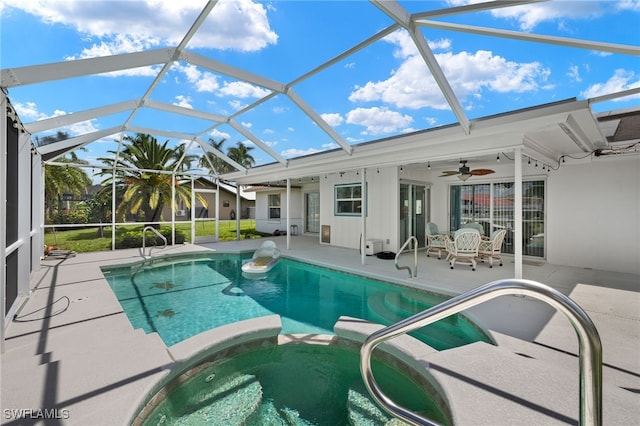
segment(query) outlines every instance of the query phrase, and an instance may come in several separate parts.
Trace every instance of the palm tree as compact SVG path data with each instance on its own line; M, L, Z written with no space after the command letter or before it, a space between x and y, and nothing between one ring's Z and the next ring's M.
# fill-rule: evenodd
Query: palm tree
M217 156L212 152L206 151L199 161L199 167L201 167L209 170L211 174L215 175L225 173L230 171L230 167L224 160ZM222 147L226 140L224 138L218 141L212 138L209 138L208 143L216 150L222 152Z
M236 146L229 148L227 153L228 157L244 167L249 168L255 163L254 159L249 153L254 147L244 145L242 142L238 142Z
M161 144L151 135L138 133L135 137L128 136L124 138L125 143L118 157L115 174L116 184L124 188L122 200L115 214L122 219L127 211L134 214L141 210L144 214L145 222L157 222L162 220L161 214L164 206L171 203L172 187L172 172L177 167L180 171L185 167L180 164L189 164L196 159L192 154L184 156L182 163L177 164L183 156L185 147L181 144L176 148L168 148L168 140ZM182 200L187 207L191 208L191 189L186 180L175 180L175 187L176 200ZM101 183L105 186L102 191L111 192L112 171L103 171L102 175L110 175ZM105 163L113 166L115 158L98 158ZM206 206L206 201L197 193L196 198ZM115 156L117 152L109 151ZM177 208L176 202L173 208Z
M63 193L71 192L75 195L81 195L93 181L91 179L85 171L77 167L50 165L45 164L44 168L45 182L44 194L45 198L45 205L50 219L52 217L55 209L61 210L62 198ZM73 152L67 157L58 158L57 162L64 163L86 164L86 161L78 159L75 153Z

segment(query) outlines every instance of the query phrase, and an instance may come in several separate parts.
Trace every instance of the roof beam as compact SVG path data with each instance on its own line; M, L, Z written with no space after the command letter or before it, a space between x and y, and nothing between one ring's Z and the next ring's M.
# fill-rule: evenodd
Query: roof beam
M455 31L483 35L506 38L527 41L551 44L600 51L630 55L636 56L640 55L640 47L637 46L598 42L576 39L527 33L466 25L427 20L416 20L416 24L425 27Z
M241 172L246 174L247 169L243 166L236 162L220 151L214 148L210 145L203 142L199 137L194 139L205 152L209 152L213 154ZM216 173L220 173L216 169ZM212 167L214 166L210 164Z
M86 144L105 137L121 132L123 127L119 126L116 126L110 128L94 132L88 133L72 138L67 139L49 144L36 148L38 152L42 155L61 150L68 149L75 149ZM59 155L63 155L68 151L66 151Z
M490 10L508 7L525 5L535 3L546 2L550 0L509 0L493 1L494 0L480 3L473 3L461 6L453 7L442 9L411 14L413 19L449 16L458 14Z
M242 81L256 85L273 91L281 93L285 91L285 85L270 79L261 76L206 57L190 51L186 51L181 54L179 59L184 61L236 79Z
M189 108L148 99L144 102L143 106L146 107L158 110L182 115L216 122L223 123L227 121L227 117Z
M137 126L130 126L125 127L125 130L137 133L142 133L154 135L164 136L170 138L184 140L194 140L195 135L169 131L149 128L145 127Z
M287 96L320 127L345 151L346 151L350 156L353 148L346 142L342 138L332 127L328 125L324 119L313 109L308 105L304 101L291 87L287 91Z
M231 127L232 127L247 138L257 145L266 152L283 165L287 166L288 161L282 157L274 151L266 144L254 135L243 126L238 123L235 120L231 119L228 122Z
M371 2L400 25L407 30L440 89L464 131L468 136L470 133L470 123L461 105L436 59L432 51L423 35L411 20L411 15L394 0L371 0Z
M101 107L68 114L59 116L52 117L25 124L24 126L27 131L32 134L66 126L77 123L94 119L103 116L115 114L120 112L134 109L138 105L139 100L130 100Z
M147 51L69 61L6 69L1 70L0 86L8 88L64 79L119 71L164 63L172 58L175 49L158 49Z

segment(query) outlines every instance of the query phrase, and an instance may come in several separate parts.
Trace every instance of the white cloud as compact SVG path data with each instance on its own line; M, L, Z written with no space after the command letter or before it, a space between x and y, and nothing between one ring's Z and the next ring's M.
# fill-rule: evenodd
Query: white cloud
M76 30L92 40L98 39L92 46L83 50L77 57L87 57L108 52L116 53L131 52L154 46L176 46L183 38L186 32L206 4L205 0L176 1L172 0L146 0L111 2L96 2L84 0L49 0L45 2L36 0L22 0L3 6L19 9L38 17L44 22L54 25L62 25ZM265 7L261 3L248 0L222 0L217 3L188 46L188 48L208 48L225 50L256 51L277 43L278 36L270 27Z
M175 95L176 102L173 102L173 105L175 105L187 108L193 109L193 105L192 107L191 102L192 101L191 97L182 95L177 95L176 97Z
M640 87L640 77L636 75L633 71L629 71L622 69L618 69L605 83L596 83L587 88L585 91L581 92L581 96L587 99L600 96ZM614 99L619 100L640 99L640 94Z
M474 53L464 52L455 53L449 52L435 54L436 58L454 91L462 103L467 97L480 95L486 89L498 92L525 92L539 89L550 73L548 69L543 67L539 62L521 63L510 61L489 51L480 50ZM426 107L443 110L450 108L441 91L410 38L403 32L396 32L385 39L399 45L394 54L404 60L388 79L375 82L371 81L362 86L356 86L348 99L353 102L363 102L382 101L400 108L416 109ZM451 47L447 42L442 42L441 47Z
M328 142L330 143L322 144L322 148L325 150L330 150L335 149L340 147L341 146L334 142Z
M280 155L285 158L293 158L320 152L320 150L313 148L309 148L305 150L304 150L293 148L289 149L287 149L280 152Z
M571 80L576 82L580 82L583 80L582 79L579 72L579 67L574 65L575 66L570 66L568 71L566 74Z
M241 121L243 122L241 122L242 126L243 126L247 128L250 128L254 125L250 122Z
M201 72L196 66L189 64L183 65L175 63L172 69L183 75L187 82L193 86L198 92L205 93L215 93L220 87L217 75L210 72Z
M327 113L323 114L320 114L321 118L329 125L333 127L336 127L340 125L344 122L344 118L338 113Z
M517 6L492 9L490 12L494 17L502 18L515 21L521 30L529 31L541 23L549 21L557 21L560 29L564 26L564 18L582 18L586 19L591 18L600 14L600 5L594 1L554 1L552 2L535 3ZM459 6L468 4L485 2L485 0L449 0L448 3L453 6Z
M217 94L219 96L231 96L243 99L248 98L261 98L266 96L271 92L268 90L245 82L239 81L234 82L224 82L222 89L221 87Z
M212 130L209 134L210 137L217 141L224 139L225 141L229 141L230 137L231 137L230 134L226 133L227 132L222 132L216 128Z
M357 108L346 113L346 123L360 125L366 127L366 130L362 132L364 134L375 135L402 131L413 122L413 118L395 111L392 111L387 108L371 107L373 108Z
M618 9L623 10L640 11L640 0L618 0L615 4L615 5Z
M290 132L295 132L295 128L291 127L289 127L286 129Z

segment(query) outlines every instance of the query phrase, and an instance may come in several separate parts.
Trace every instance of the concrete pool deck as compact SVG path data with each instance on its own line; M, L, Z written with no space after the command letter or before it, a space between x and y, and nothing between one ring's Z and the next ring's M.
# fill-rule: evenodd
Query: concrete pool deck
M7 329L1 361L1 390L2 424L123 425L130 421L143 395L176 363L158 335L134 330L101 273L100 266L134 262L140 259L139 250L79 254L69 258L46 258L31 280L32 294L24 303ZM529 262L523 266L523 277L549 285L575 300L585 310L597 327L603 344L604 424L635 424L640 415L640 276L552 265L541 262ZM569 370L576 386L578 378L578 341L568 321L542 302L515 296L503 296L471 309L467 312L493 333L500 346L508 350L549 364L550 371L556 368ZM382 260L370 255L362 266L359 251L319 245L317 237L291 236L291 250L286 250L286 237L273 237L284 255L372 275L450 294L459 294L489 282L513 276L513 261L506 256L504 267L479 264L475 272L462 265L450 270L446 262L419 252L418 277L409 280L407 271L395 269L393 260ZM467 378L468 386L481 388L480 384L493 380L510 386L490 392L498 400L507 400L511 387L521 385L547 398L553 404L555 387L546 381L536 386L532 378L525 383L500 364L490 371L486 367L476 376L461 364L459 373ZM153 251L153 256L209 250L232 251L255 250L263 240L244 241L176 246ZM569 413L547 417L550 423L572 423L578 416L577 400L575 407L568 407ZM478 418L477 424L490 424L475 412L459 419ZM59 419L42 421L44 414L55 415ZM455 367L442 361L441 372ZM538 412L553 411L554 407L540 406ZM466 352L461 360L474 357ZM486 358L478 351L477 360ZM403 262L414 258L405 255Z

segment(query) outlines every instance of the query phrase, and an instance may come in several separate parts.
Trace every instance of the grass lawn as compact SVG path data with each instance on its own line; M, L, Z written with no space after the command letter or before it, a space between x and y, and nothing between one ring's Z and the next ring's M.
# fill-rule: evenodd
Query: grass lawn
M47 228L45 235L45 245L62 250L72 250L79 253L83 252L104 251L111 250L111 226L104 226L102 236L98 234L99 229L95 227L76 229L61 228L55 229ZM230 241L236 239L236 221L220 221L219 228L219 241ZM271 234L255 232L255 220L251 219L240 220L241 238L260 238ZM215 222L210 220L205 222L197 222L195 228L197 236L215 236ZM144 225L140 224L116 226L116 241L126 232L138 230L142 231ZM184 234L186 242L191 242L191 223L176 223L176 231L180 231ZM163 224L161 229L170 228L170 224Z

